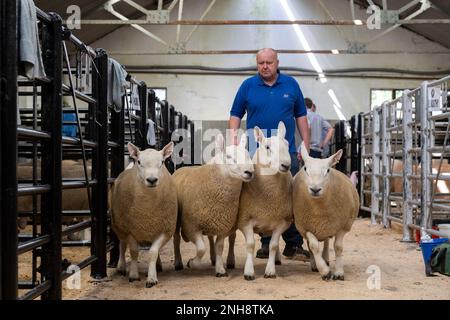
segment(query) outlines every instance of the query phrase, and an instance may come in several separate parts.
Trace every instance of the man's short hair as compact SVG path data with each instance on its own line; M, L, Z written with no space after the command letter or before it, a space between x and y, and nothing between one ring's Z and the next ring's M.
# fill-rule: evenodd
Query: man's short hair
M306 98L304 99L306 107L309 109L311 109L313 105L313 103L311 99L310 98Z

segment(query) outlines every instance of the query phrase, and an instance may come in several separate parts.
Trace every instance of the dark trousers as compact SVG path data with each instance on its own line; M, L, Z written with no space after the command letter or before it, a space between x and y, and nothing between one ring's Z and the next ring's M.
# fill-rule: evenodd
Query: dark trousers
M302 237L296 228L293 222L288 229L281 235L287 246L298 246L296 247L302 246L303 242L303 238ZM293 178L299 170L299 162L297 157L297 153L291 153L291 171ZM266 236L261 238L262 246L268 246L270 242L271 238L270 236Z
M309 156L313 158L317 158L321 159L322 157L322 152L320 151L312 150L311 148L309 155Z

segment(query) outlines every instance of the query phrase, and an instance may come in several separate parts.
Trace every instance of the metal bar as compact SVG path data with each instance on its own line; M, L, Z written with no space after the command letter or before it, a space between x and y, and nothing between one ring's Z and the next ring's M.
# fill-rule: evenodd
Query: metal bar
M17 237L17 170L16 166L17 160L17 94L18 90L17 79L18 43L16 38L18 21L17 19L16 0L10 1L0 1L0 74L1 78L0 89L0 206L0 300L11 300L17 298L18 290L18 260L16 252L18 242Z
M63 230L61 234L63 237L76 232L89 228L92 224L91 220L85 220L87 221L83 221L70 226Z
M79 99L87 103L96 103L95 99L75 89L74 90L75 96ZM63 92L66 93L72 94L72 89L68 86L65 84L63 84Z
M450 181L450 175L442 175L442 172L439 176L435 174L432 174L427 177L427 179L431 180L446 181Z
M17 136L19 140L27 140L25 139L34 140L40 140L44 141L46 140L50 140L51 136L49 133L31 129L21 127L17 127Z
M184 0L180 0L179 2L178 19L179 20L183 19L182 18L183 6ZM181 25L177 25L176 42L178 45L180 37Z
M402 223L402 219L397 218L392 216L387 216L387 219L390 221L394 221L400 223Z
M435 121L437 120L446 119L450 118L450 112L446 112L444 113L430 116L429 119Z
M62 138L62 143L65 144L78 146L80 144L80 140L77 138L76 138L64 136ZM83 139L84 143L85 146L93 148L97 148L98 144L95 142L88 140Z
M431 205L434 209L435 208L441 209L446 211L450 211L450 206L448 205L440 204L436 203L432 203Z
M47 193L52 189L50 185L49 184L45 184L43 185L23 186L17 188L17 196L22 196L35 195Z
M51 288L42 294L42 300L50 300L61 299L62 292L61 273L61 219L62 191L61 187L62 181L61 173L62 169L62 86L62 22L60 16L51 13L51 24L43 27L43 42L44 62L46 74L52 79L52 83L42 86L42 130L51 133L51 139L42 143L42 170L41 177L43 185L48 183L51 187L50 191L41 195L41 231L43 235L50 235L51 239L49 243L42 246L41 262L42 266L42 274L44 281L51 281Z
M360 206L360 210L362 210L370 213L371 212L371 208L364 206Z
M430 207L429 207L431 195L431 181L427 177L431 174L430 169L431 160L429 152L427 150L430 145L430 137L431 133L428 120L428 100L427 81L424 81L421 85L421 95L419 105L419 110L421 130L421 150L420 154L421 158L421 213L419 218L421 227L425 229L428 227L428 223L430 216Z
M19 255L32 250L45 244L49 243L51 239L49 235L46 235L36 238L30 240L19 244L17 250L17 255Z
M98 258L92 255L91 256L85 259L81 262L77 264L78 268L81 270L85 268L90 265L94 264L98 259ZM62 281L63 281L70 277L72 274L67 272L65 269L62 273L61 277Z
M200 18L200 21L203 21L206 16L209 12L216 2L216 0L212 0L209 5L203 13ZM199 27L198 25L194 26L194 27L186 38L185 41L185 43L188 43L190 39L194 33L198 28Z
M32 300L42 295L50 290L52 286L52 281L50 280L46 280L22 296L17 299L22 300Z
M382 163L383 185L383 197L382 201L383 207L383 216L382 223L385 228L390 228L390 222L387 218L390 214L390 205L389 201L390 187L390 180L386 178L390 173L390 168L389 161L387 153L389 149L389 145L390 135L387 130L388 114L389 110L387 109L388 104L384 102L381 111L381 131Z
M372 193L371 204L372 209L371 214L371 224L376 224L376 217L379 212L379 201L376 195L379 193L379 180L376 175L380 173L379 152L380 136L379 131L380 133L380 115L378 111L374 111L373 115L372 128L372 151L373 157L372 180L371 189Z
M108 175L108 145L108 114L109 110L107 106L108 76L108 56L104 50L100 49L97 52L97 57L95 61L99 72L93 78L93 96L97 102L95 113L97 118L94 134L97 139L98 147L93 154L93 160L94 176L98 181L93 193L93 204L92 239L91 254L99 259L91 265L91 276L97 279L103 278L107 276L106 269L106 249L108 194L108 185L107 181Z
M428 82L427 86L429 87L433 87L446 82L450 81L450 75L448 75L441 79L433 81Z
M87 181L89 182L87 184L86 181L80 181L82 180L76 181L64 181L62 184L62 188L65 190L69 189L73 189L86 188L88 184L90 186L94 186L98 183L96 179L92 179Z
M169 12L173 10L173 9L176 5L178 2L178 0L173 0L172 2L167 9Z
M125 122L124 124L125 116L125 111L123 107L119 112L112 112L111 119L111 139L117 142L118 147L113 149L111 152L111 177L116 178L124 169L124 154L125 134L124 136L125 128ZM109 231L109 237L112 243L113 243L113 247L110 251L110 258L108 263L108 267L116 267L119 259L119 246L120 242L117 236L114 232L110 226Z
M138 89L140 103L140 107L141 113L140 115L141 119L139 123L139 127L136 133L136 141L141 149L142 150L148 148L148 143L146 138L147 126L147 118L148 116L147 111L148 107L147 92L147 86L145 82L142 82Z

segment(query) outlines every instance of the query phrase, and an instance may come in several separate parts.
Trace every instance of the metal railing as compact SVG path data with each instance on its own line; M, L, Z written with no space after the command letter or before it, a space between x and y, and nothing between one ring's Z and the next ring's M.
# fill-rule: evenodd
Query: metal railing
M372 224L381 221L384 227L389 228L392 220L403 224L403 241L414 241L412 230L419 230L423 233L440 236L444 235L432 228L435 221L450 219L450 195L447 184L442 192L438 192L438 185L442 185L449 180L450 173L447 166L443 175L444 160L447 164L450 158L449 141L449 120L450 116L448 84L450 76L436 81L423 82L421 86L413 90L405 90L401 96L394 100L385 102L371 111L361 114L361 156L360 171L361 185L360 190L361 210L370 212Z

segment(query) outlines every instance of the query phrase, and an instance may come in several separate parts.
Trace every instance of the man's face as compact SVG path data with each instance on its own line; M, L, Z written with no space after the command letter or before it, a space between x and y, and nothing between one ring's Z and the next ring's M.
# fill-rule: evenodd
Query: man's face
M257 55L257 63L258 71L262 78L266 81L271 81L275 79L277 73L278 67L278 60L275 53L270 50L266 50L261 52Z

